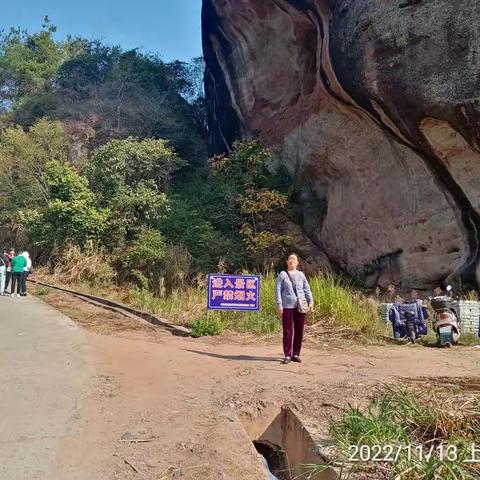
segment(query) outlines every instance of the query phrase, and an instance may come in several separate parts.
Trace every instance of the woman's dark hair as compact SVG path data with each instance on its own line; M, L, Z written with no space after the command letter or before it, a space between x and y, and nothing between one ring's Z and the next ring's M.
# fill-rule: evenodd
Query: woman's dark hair
M287 261L290 256L294 256L296 257L298 262L300 262L300 258L298 254L294 252L292 252L288 254L287 259Z

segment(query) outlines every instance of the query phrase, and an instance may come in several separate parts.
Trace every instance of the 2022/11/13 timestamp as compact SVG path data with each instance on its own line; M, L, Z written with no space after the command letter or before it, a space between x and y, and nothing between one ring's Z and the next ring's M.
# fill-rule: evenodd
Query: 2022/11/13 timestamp
M468 446L461 448L456 445L450 444L426 445L405 445L401 444L393 445L351 445L349 448L349 456L348 461L353 462L370 462L395 463L402 459L409 461L413 459L427 462L433 457L440 461L456 462L460 460L464 463L480 463L480 446L473 443Z

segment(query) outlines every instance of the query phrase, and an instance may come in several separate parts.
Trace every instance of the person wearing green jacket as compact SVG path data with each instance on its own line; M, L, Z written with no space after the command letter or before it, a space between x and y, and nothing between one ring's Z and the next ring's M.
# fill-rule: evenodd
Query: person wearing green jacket
M21 290L22 278L24 274L24 271L27 265L27 259L22 255L16 255L11 261L12 286L11 291L11 297L20 297ZM17 288L17 292L15 294L15 287Z

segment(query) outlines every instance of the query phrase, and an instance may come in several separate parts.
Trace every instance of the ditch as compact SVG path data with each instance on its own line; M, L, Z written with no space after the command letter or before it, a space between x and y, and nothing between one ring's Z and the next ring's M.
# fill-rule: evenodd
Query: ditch
M265 460L268 465L271 480L333 480L337 478L336 472L332 468L328 468L324 471L312 473L311 465L324 465L328 462L320 452L323 445L322 441L316 438L304 425L295 412L288 405L280 408L276 407L266 408L259 416L240 415L240 419L256 450Z

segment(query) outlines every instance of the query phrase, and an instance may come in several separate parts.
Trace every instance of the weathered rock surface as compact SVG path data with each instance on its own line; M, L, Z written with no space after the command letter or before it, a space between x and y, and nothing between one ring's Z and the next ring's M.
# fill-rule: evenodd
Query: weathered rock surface
M480 229L480 5L477 0L300 0L203 0L204 50L207 64L206 87L210 108L211 152L226 151L235 139L258 136L276 149L278 162L286 166L298 191L292 202L292 216L316 247L336 267L364 278L369 285L430 286L455 276L473 280L479 257Z

